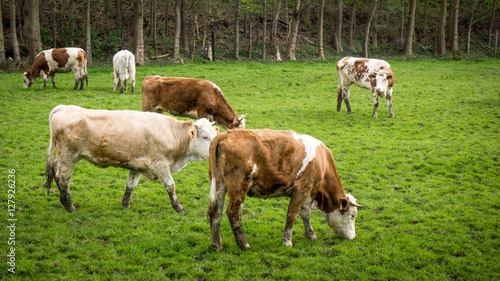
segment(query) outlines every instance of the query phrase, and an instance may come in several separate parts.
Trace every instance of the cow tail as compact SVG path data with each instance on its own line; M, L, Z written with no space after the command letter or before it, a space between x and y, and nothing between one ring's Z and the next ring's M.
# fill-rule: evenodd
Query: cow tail
M217 217L218 204L217 187L216 177L218 150L219 146L220 138L216 136L212 141L210 145L209 156L209 168L210 188L209 199L208 212L209 220L211 221Z
M46 181L44 187L47 190L48 195L50 192L51 185L56 173L55 169L56 165L53 154L54 145L52 131L51 120L54 113L58 111L58 109L62 106L57 106L59 107L54 108L50 114L49 117L50 138L49 142L49 146L47 151L46 164L46 171L45 175L46 177Z

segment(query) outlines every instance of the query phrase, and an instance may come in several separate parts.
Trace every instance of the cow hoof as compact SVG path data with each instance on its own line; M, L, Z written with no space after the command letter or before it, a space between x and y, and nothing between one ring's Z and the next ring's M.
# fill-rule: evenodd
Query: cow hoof
M70 208L66 208L68 212L72 213L76 211L76 208L73 206L68 207Z
M310 235L307 235L308 238L312 240L316 240L317 238L318 237L314 234Z
M246 250L244 249L249 249L250 247L251 246L247 243L245 243L245 244L241 246L240 244L241 249Z
M284 241L283 244L283 246L292 247L293 247L293 245L291 241Z

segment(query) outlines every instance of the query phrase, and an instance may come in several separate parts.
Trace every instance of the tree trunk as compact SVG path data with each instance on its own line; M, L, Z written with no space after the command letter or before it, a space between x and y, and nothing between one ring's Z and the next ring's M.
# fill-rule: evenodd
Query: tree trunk
M451 55L454 56L460 54L460 52L458 46L458 24L459 4L459 0L452 0L451 2L451 6L452 20L451 24L450 43L450 47Z
M372 0L372 2L369 15L366 26L365 30L363 46L363 57L368 57L368 44L370 36L370 31L371 23L373 19L374 15L376 11L377 5L377 0Z
M133 8L134 12L134 51L137 65L141 66L145 65L144 44L143 17L144 12L143 11L143 0L135 0Z
M252 12L249 12L248 17L248 58L251 59L252 59Z
M301 18L302 24L304 28L308 29L311 27L312 23L311 19L310 0L301 0L303 1L302 5L303 7L303 11L301 14Z
M234 52L234 59L236 60L240 60L239 53L239 26L240 10L240 6L241 0L237 0L236 3L236 14L235 25Z
M272 26L272 36L271 34L273 44L277 44L277 40L275 40L275 39L277 35L277 23L278 23L281 6L281 0L279 0L278 3L278 5L276 13L275 12Z
M20 60L20 55L19 44L17 39L16 24L16 0L10 0L10 22L11 36L13 51L13 60L16 65Z
M471 37L472 27L474 23L474 18L477 12L479 11L480 5L478 1L479 0L473 0L470 9L470 13L467 28L467 32L466 51L467 55L470 55L470 41Z
M425 0L424 3L424 8L423 25L423 35L425 38L427 33L428 27L427 23L428 11L428 0Z
M343 9L343 1L341 0L336 0L336 23L335 40L336 48L338 53L342 55L343 51L341 40L342 23Z
M157 31L156 33L157 27L156 7L156 0L151 0L151 32L153 44L153 48L155 55L156 58L157 56Z
M180 43L181 23L181 1L183 0L177 0L174 7L175 11L175 25L174 46L174 53L173 57L174 61L178 61L180 58Z
M372 24L373 26L373 31L371 36L372 42L372 46L374 50L377 50L379 46L378 43L378 29L379 31L378 17L379 13L377 12L375 12Z
M92 58L91 39L90 20L90 0L87 0L86 10L85 15L86 13L85 20L85 47L87 55L87 64L88 66L92 66Z
M29 9L28 13L29 29L29 53L28 57L30 62L34 61L35 56L42 51L41 38L40 31L39 8L39 0L29 0Z
M123 21L122 4L121 0L115 0L116 20L115 24L116 28L119 32L120 40L120 48L118 49L122 50L123 48Z
M294 8L292 13L292 17L291 30L288 41L288 45L287 56L290 60L296 60L295 53L296 47L296 43L298 32L298 28L300 19L300 15L302 10L301 8L301 4L300 0L294 0Z
M165 7L165 20L164 24L163 37L166 42L168 29L169 9L169 6L170 0L166 0Z
M56 43L57 37L57 28L56 21L57 7L56 3L54 3L53 8L52 17L52 21L53 35L52 42L53 46L51 47L56 48L57 46L57 41Z
M446 49L446 20L447 10L446 12L447 6L447 0L442 0L441 3L441 7L439 19L438 33L437 44L437 50L439 54L444 55L445 55Z
M319 18L318 21L318 58L321 59L325 59L324 52L324 45L323 36L324 30L323 26L324 22L323 18L324 14L324 0L320 0Z
M1 2L0 0L0 65L2 65L6 64L5 49L5 43L3 29L4 29L3 26L2 7Z
M262 60L265 60L266 58L266 37L267 19L267 13L266 0L263 0L263 26L262 45Z
M491 19L488 31L488 46L491 46L491 39L493 36L492 31L493 33L493 27L495 20L495 16L496 6L497 0L493 0L493 4L491 12Z
M354 39L353 41L355 31L355 27L356 9L356 5L357 1L356 0L352 0L352 5L351 12L349 20L349 24L348 43L349 47L354 51L355 51L354 44Z
M182 0L181 3L181 44L186 52L189 52L188 35L187 30L186 15L185 0Z
M196 30L196 26L195 24L197 21L198 14L195 14L194 7L194 3L196 2L193 2L192 11L193 16L194 14L194 18L192 28L191 46L190 51L190 59L193 60L194 60L195 51L196 43L196 38L195 34Z
M404 47L404 56L407 58L411 58L413 55L412 49L414 37L415 23L416 0L410 0L409 13L407 17L408 17L406 29L406 35Z

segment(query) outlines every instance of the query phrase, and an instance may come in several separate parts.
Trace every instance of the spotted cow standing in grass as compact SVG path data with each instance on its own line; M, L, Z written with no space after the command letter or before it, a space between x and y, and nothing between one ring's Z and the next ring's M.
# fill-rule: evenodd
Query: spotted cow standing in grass
M292 246L292 229L298 214L302 218L306 236L311 239L317 239L310 222L311 209L320 209L328 224L336 234L343 238L355 239L355 222L358 204L353 196L345 193L335 166L331 151L320 141L310 136L288 131L260 130L234 130L217 135L211 143L209 158L209 175L211 183L208 212L211 228L212 245L215 251L222 249L220 227L226 192L229 200L226 212L237 243L242 249L249 248L242 226L242 209L246 196L261 198L280 197L291 197L283 237L283 245Z
M36 56L34 61L28 71L23 74L24 76L23 88L30 88L36 78L41 77L44 82L44 88L46 88L48 77L50 76L53 84L53 88L56 88L55 73L67 73L73 70L75 82L74 90L77 90L80 82L80 90L82 90L84 86L84 79L88 86L87 63L87 56L85 51L80 48L60 48L56 49L45 50L41 52Z
M394 83L394 76L389 64L385 61L376 59L346 57L337 62L336 66L339 79L337 103L337 112L341 110L342 99L345 102L348 112L352 113L351 107L349 102L350 86L354 84L362 88L370 89L372 93L374 104L373 118L377 118L378 97L386 98L389 111L390 117L395 117L392 111L392 90Z

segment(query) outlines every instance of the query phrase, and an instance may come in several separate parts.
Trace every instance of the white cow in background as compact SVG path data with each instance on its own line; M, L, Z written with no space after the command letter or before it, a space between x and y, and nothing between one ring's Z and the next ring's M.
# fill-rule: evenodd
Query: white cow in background
M122 50L115 54L113 61L113 70L114 70L113 74L114 80L113 91L115 90L118 84L120 84L120 95L125 90L127 90L127 80L130 76L131 80L131 93L134 94L135 84L135 58L134 54L127 50Z

